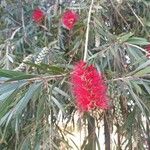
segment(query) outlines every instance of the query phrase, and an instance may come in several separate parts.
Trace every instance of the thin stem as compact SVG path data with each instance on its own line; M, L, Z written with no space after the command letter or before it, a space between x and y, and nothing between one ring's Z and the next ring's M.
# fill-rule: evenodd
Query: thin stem
M94 1L95 0L92 0L91 3L89 10L87 24L86 34L85 45L84 56L83 60L86 61L87 57L88 49L88 44L89 34L90 26L91 14Z
M5 65L5 69L9 70L10 68L9 54L10 42L9 40L7 44L6 42L6 54Z
M144 28L144 25L142 21L135 12L129 3L127 3L127 4L132 12L140 23Z
M47 82L51 80L54 80L65 77L69 74L65 73L67 74L54 75L44 76L39 76L34 78L26 79L27 82L36 82L47 81ZM6 82L10 82L6 80L2 81L0 81L0 84L4 84ZM9 81L12 83L18 82L18 80L14 80L16 81Z
M23 2L21 1L20 0L21 4L21 18L23 30L25 38L27 37L26 32L25 24L24 19L25 21L24 16L24 15Z
M128 76L117 78L111 79L107 81L109 82L121 80L123 81L128 80L140 80L141 78L145 78L149 79L150 77L150 75L148 74L144 75L136 76Z
M112 6L120 17L127 26L129 28L130 28L128 23L119 11L116 7L113 1L111 0L109 0Z
M125 43L125 45L133 47L139 49L144 52L148 54L148 52L143 48L139 46L133 44L127 43Z

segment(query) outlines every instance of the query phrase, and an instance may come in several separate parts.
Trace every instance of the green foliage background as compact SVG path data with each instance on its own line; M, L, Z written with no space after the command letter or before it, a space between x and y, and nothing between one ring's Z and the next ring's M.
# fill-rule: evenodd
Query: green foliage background
M103 146L99 144L98 135L95 131L95 128L99 130L98 125L104 123L105 149L127 149L131 150L135 148L136 150L150 149L150 60L146 56L148 52L143 47L149 44L150 32L150 0L94 0L93 6L90 1L60 1L42 0L44 1L32 0L1 0L0 11L0 108L0 149L21 149L26 150L31 149L73 149L66 135L72 133L67 127L70 123L73 127L77 125L74 120L77 109L74 103L74 98L70 91L69 75L75 62L82 59L85 55L86 45L88 49L87 60L89 64L93 64L105 75L108 86L108 94L112 102L112 109L108 111L95 110L84 115L78 119L79 128L82 128L80 121L88 131L82 146L72 142L77 149L94 150ZM79 13L80 19L72 31L67 31L61 26L60 19L65 9L71 9L75 10ZM32 12L37 6L45 11L46 16L41 26L32 21ZM117 137L116 142L112 144L111 137L114 130ZM92 11L88 11L91 5ZM60 122L63 122L63 126L60 126ZM88 25L88 18L91 20ZM62 114L61 120L58 118ZM87 39L88 45L85 44ZM66 147L62 148L62 144ZM86 29L89 25L89 30Z

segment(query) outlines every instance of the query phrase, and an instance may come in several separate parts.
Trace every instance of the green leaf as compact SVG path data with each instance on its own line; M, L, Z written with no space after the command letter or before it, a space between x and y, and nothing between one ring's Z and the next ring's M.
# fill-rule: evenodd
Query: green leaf
M150 21L148 21L144 24L146 24L146 26L150 27Z
M24 75L25 73L14 71L8 70L0 69L0 77L12 78L13 77Z
M55 74L60 74L65 73L65 72L64 68L58 66L52 65L54 66L49 66L47 70L49 72Z
M130 82L131 81L127 81L128 85L128 88L129 92L131 95L133 99L136 103L139 108L144 115L146 116L145 109L149 112L150 110L148 108L141 99L142 98L138 98L140 97L133 91L133 88Z
M16 81L20 80L33 78L38 76L37 75L25 74L25 73L13 71L0 69L0 77L12 78L8 80L4 80L8 82L11 81L15 81L18 80Z
M21 142L20 150L27 150L31 149L31 142L29 137L26 137L23 142L22 144Z
M146 61L146 62L141 64L136 70L137 71L142 69L150 65L150 60Z
M20 82L9 83L5 83L1 84L0 89L0 94L2 94L9 91L19 88L24 85L27 84L25 81L18 81Z
M53 90L57 92L63 96L67 98L70 98L70 96L62 90L60 88L56 87L54 87Z
M133 37L133 33L131 32L127 33L123 33L119 35L118 40L121 42L126 42L132 35Z
M10 115L7 116L6 114L7 120L5 118L6 122L6 123L3 135L2 139L3 139L6 133L7 127L13 116L11 112L10 114L8 113ZM0 121L0 127L1 125L1 119Z
M33 67L35 67L40 70L43 71L45 72L43 73L57 74L62 74L66 72L66 70L65 72L66 66L60 65L50 65L42 63L38 64L28 63L27 64Z
M0 118L1 120L1 116L2 118L13 106L16 102L17 101L16 96L19 91L19 89L15 89L15 91L4 100L3 100L1 104L0 102Z
M135 73L134 76L138 76L136 77L147 75L145 74L150 74L150 66L148 67L147 67Z
M16 81L20 80L29 79L37 77L39 75L34 75L29 74L25 75L22 75L14 77L10 78L12 79L6 80L6 82L14 81L18 80Z
M144 115L145 113L145 112L140 100L136 94L135 94L131 88L130 87L129 91L135 101L137 105L143 113Z
M31 85L28 90L25 94L23 98L19 101L13 109L14 111L14 115L17 115L21 113L23 109L27 106L28 102L32 99L33 95L38 91L36 90L42 86L42 83L35 83Z
M51 98L58 108L63 112L65 112L63 105L54 97L52 95Z
M133 47L127 46L127 50L129 57L131 56L135 58L137 60L138 60L142 57L138 54L140 53L137 53L138 49Z
M140 86L134 81L130 81L131 84L134 89L135 87L136 92L140 94L142 94L142 90Z
M150 60L146 61L146 62L141 64L137 69L129 73L128 76L131 75L136 75L134 74L139 75L137 74L141 75L144 75L150 73L150 69L149 71L150 67L149 64L150 66ZM139 72L139 73L138 74L138 72Z
M146 82L142 81L142 83L149 95L150 95L150 87Z
M0 95L0 103L5 99L11 95L15 90L15 89L12 90L7 92Z
M19 93L21 88L22 88L27 84L29 83L23 82L18 82L16 85L16 83L11 85L12 84L3 84L2 87L4 86L4 89L2 89L0 88L2 92L0 97L1 97L1 101L2 100L0 104L0 118L5 115L5 113L9 110L10 110L11 107L16 104L17 99L16 97L17 93ZM8 91L7 89L8 87ZM9 87L10 86L10 89Z
M141 45L142 47L142 45L146 45L150 44L147 40L147 39L139 37L130 37L127 41L128 43L137 45Z
M0 126L5 122L6 122L9 116L11 115L12 111L11 109L10 111L9 111L1 118L0 119Z

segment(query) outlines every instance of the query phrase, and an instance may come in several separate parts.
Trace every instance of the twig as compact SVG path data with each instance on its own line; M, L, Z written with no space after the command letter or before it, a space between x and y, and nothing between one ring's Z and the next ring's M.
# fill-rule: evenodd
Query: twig
M137 76L129 76L117 78L112 79L108 80L108 82L121 80L124 81L127 79L128 80L136 80L134 79L139 80L141 78L150 78L150 74L145 74L147 75Z
M46 81L44 80L48 81L60 78L64 77L68 75L68 73L64 74L55 75L43 76L38 76L33 78L27 79L22 79L25 80L28 82L33 82L37 81L35 82ZM15 83L13 82L17 82L20 80L10 81L9 80L8 78L8 80L0 81L0 84L4 84L4 83L8 82Z
M86 61L87 57L88 49L88 44L89 34L90 26L91 14L94 1L95 0L92 0L91 3L89 10L87 24L86 34L85 45L84 56L83 60Z
M51 75L42 77L42 76L29 79L25 79L28 81L38 81L41 80L39 81L44 80L50 80L59 78L64 77L68 74L62 74L60 75Z
M139 46L133 44L127 43L125 43L125 44L135 48L139 49L144 52L147 53L149 53L147 51Z
M132 12L140 23L144 28L144 25L140 18L139 18L129 3L127 3L127 4Z
M21 28L22 27L19 27L14 30L16 31L13 31L11 36L10 39L10 40L14 40L13 39L16 34Z
M122 15L118 10L114 4L112 0L110 0L110 2L113 7L118 14L121 18L123 21L128 27L129 29L129 25Z
M20 0L21 4L21 17L23 30L25 38L27 37L25 25L24 19L24 15L23 2L21 1Z
M9 40L8 43L6 45L6 56L5 61L6 65L5 63L5 69L9 70L10 68L9 54L10 42Z
M116 81L120 80L124 81L126 79L136 79L134 77L130 76L126 77L115 78L107 81L110 81L108 82L112 81ZM138 77L137 76L137 78L138 78Z

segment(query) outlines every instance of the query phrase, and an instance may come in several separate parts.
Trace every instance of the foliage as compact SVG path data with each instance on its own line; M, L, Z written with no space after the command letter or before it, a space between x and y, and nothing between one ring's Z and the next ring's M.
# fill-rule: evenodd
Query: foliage
M100 144L99 136L100 126L104 123L105 150L110 150L110 145L115 149L150 149L150 126L149 124L150 118L150 59L146 57L147 52L144 46L150 44L150 14L149 16L150 2L147 0L92 0L93 4L89 1L59 1L45 0L41 1L19 0L1 0L0 11L0 94L0 149L76 149L89 149L91 150L103 148ZM70 73L75 63L83 58L87 60L89 64L94 64L98 70L102 72L105 76L108 87L108 94L112 103L112 109L106 111L96 110L83 114L77 115L77 109L70 88ZM69 31L62 26L60 20L63 13L67 9L78 11L79 16L79 20L75 25L73 29ZM74 128L78 127L80 133L84 127L86 133L80 146L67 135L73 136L72 126ZM38 24L32 20L32 12L37 7L41 8L45 13L44 21ZM76 117L78 118L76 124Z

